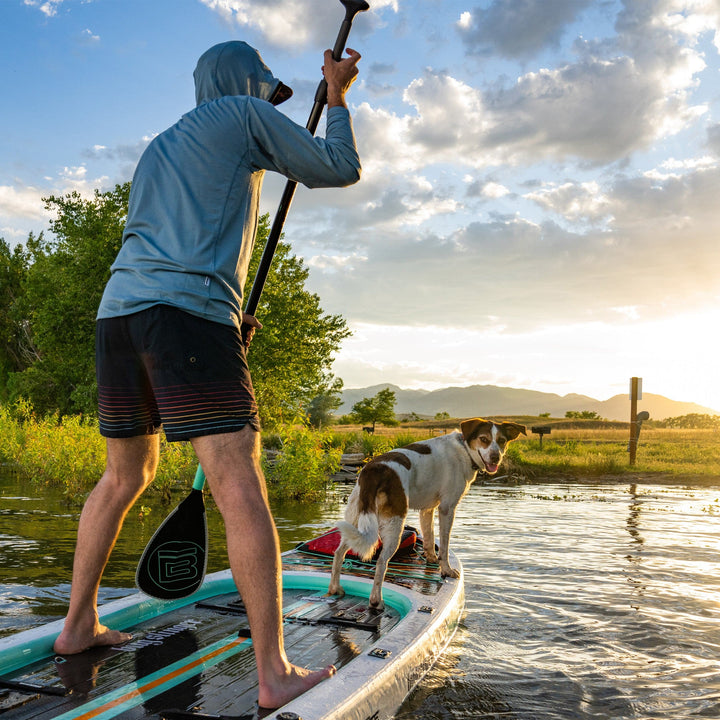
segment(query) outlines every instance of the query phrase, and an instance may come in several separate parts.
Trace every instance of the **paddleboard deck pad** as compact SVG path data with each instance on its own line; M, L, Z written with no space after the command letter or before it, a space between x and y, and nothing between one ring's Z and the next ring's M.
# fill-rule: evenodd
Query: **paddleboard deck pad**
M361 720L390 718L438 657L452 637L463 609L463 580L445 580L415 552L390 564L384 590L385 609L381 614L367 609L374 565L356 560L345 561L342 582L346 595L342 598L326 596L332 558L296 550L283 554L283 610L286 653L292 663L314 669L333 663L339 672L284 707L268 712L257 707L257 680L251 635L244 608L228 570L209 575L199 590L187 598L161 601L138 592L99 608L103 624L132 633L133 639L122 646L92 649L73 656L54 656L51 647L62 626L62 620L0 639L0 717L16 720L69 720L217 718L240 719L267 717L282 720ZM459 568L456 557L450 563Z

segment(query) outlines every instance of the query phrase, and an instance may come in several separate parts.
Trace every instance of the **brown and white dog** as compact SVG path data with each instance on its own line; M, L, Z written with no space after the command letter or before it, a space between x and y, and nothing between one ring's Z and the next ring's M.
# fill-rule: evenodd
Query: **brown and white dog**
M418 509L422 537L427 561L431 563L439 562L442 577L459 577L459 572L450 566L448 560L449 539L457 506L482 468L489 474L496 473L508 443L527 432L525 426L511 422L497 423L479 418L462 421L460 431L414 443L379 456L365 465L350 496L345 513L345 521L337 524L343 538L334 556L328 595L344 595L340 582L340 574L345 555L351 548L365 560L372 556L380 539L383 546L377 561L374 582L369 600L370 608L383 610L382 586L388 563L398 547L409 508ZM435 552L434 529L434 509L439 508L439 559Z

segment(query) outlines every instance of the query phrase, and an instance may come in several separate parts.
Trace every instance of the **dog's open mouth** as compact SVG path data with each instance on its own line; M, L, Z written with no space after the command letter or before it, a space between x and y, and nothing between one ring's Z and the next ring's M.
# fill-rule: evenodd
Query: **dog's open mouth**
M483 460L485 467L486 471L490 474L493 474L497 472L499 468L499 464L493 464L486 462Z

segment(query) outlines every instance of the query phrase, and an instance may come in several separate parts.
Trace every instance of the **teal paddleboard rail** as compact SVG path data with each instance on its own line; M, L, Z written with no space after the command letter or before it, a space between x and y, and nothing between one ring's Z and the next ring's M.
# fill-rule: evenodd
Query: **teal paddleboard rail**
M140 623L180 608L214 596L238 591L229 572L223 571L207 578L199 590L189 597L175 600L159 600L137 593L108 604L105 608L100 607L100 616L103 623L115 629L127 630ZM61 629L62 621L58 621L0 639L0 675L4 675L53 655L53 644ZM306 590L314 593L321 592L326 593L329 585L329 575L323 574L285 572L283 576L283 587L289 590ZM383 594L384 602L404 617L412 610L412 601L402 593L392 588L384 587ZM373 583L343 576L343 587L348 594L369 598Z

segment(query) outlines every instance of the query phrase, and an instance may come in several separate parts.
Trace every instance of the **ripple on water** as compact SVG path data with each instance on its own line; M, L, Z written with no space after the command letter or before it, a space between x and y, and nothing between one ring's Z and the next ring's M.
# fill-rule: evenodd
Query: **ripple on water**
M398 719L577 720L595 719L680 720L693 717L720 718L720 575L717 571L720 542L719 490L676 487L573 485L475 486L459 506L451 544L465 566L466 613L452 646L399 712ZM0 635L62 616L66 610L76 521L62 506L46 508L24 500L7 504L0 513ZM168 508L157 508L146 524L129 517L104 579L102 601L129 593L140 552ZM335 501L324 508L292 506L274 509L284 549L334 524L343 508ZM222 528L209 511L212 562L224 567ZM8 495L27 498L32 494L19 488Z
M432 693L421 687L403 708L398 718L511 718L539 720L578 718L649 718L720 717L720 582L717 578L718 520L702 509L718 491L668 488L643 494L620 487L544 486L510 489L474 488L460 507L451 543L465 567L467 604L464 625L453 644L456 661L452 667L437 666L439 675L429 681Z

